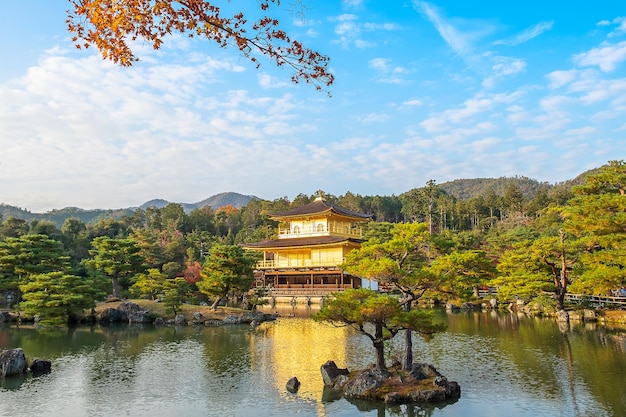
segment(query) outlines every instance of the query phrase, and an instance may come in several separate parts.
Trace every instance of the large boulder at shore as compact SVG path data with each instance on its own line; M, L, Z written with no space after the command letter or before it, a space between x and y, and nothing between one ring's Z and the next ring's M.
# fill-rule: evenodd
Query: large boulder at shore
M185 326L187 323L187 321L184 315L182 314L177 314L174 319L174 325L177 326Z
M4 350L0 351L0 377L21 375L25 373L27 369L27 365L25 356L23 350L20 348L16 348L14 349Z
M116 309L124 314L127 322L130 323L148 323L152 321L150 317L148 317L148 311L141 308L137 303L125 301L118 305Z
M404 371L397 367L392 367L386 372L381 372L372 366L366 369L350 372L346 369L338 369L333 361L329 361L321 367L322 377L326 386L341 392L346 399L353 400L376 400L386 403L408 403L412 402L425 403L440 403L456 401L460 396L461 392L459 384L454 381L450 381L436 370L431 364L415 363L409 372Z
M276 314L265 313L258 311L249 311L239 315L235 314L229 315L223 318L222 321L223 324L244 324L259 323L267 321L271 321L276 320L277 316Z
M96 320L101 324L120 323L148 323L152 321L152 318L147 310L143 309L137 304L133 302L126 301L121 303L116 308L110 307L101 311Z
M109 307L102 310L98 316L97 321L101 324L120 323L129 321L125 312Z

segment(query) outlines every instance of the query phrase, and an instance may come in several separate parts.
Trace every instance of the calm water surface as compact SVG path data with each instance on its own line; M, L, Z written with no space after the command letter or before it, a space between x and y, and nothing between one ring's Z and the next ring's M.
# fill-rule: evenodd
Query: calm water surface
M53 360L52 373L39 377L12 378L0 382L0 416L112 416L155 417L164 416L461 416L466 417L517 416L626 416L626 331L573 323L568 332L561 332L554 321L507 314L483 313L440 314L440 319L448 323L448 331L426 339L415 337L415 360L432 363L440 372L461 384L462 398L455 403L439 407L400 406L390 407L364 403L354 404L325 392L319 370L321 364L332 358L340 366L354 369L373 362L373 351L367 339L345 328L335 328L316 323L307 318L289 317L259 326L188 327L182 328L143 326L102 327L55 331L10 327L0 328L0 348L22 347L28 359L43 357ZM287 393L285 383L296 375L302 384L297 394ZM389 346L389 356L401 355L401 345Z

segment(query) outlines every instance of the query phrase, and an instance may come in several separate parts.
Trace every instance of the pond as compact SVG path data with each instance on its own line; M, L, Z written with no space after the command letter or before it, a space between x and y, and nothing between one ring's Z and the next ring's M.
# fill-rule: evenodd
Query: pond
M579 323L563 333L553 320L490 312L455 313L438 312L440 320L448 323L447 331L428 338L415 337L415 361L431 363L443 374L461 385L462 395L456 403L434 407L401 405L392 407L364 403L354 404L325 392L319 366L331 358L341 367L355 369L373 362L373 351L369 340L350 330L316 323L295 310L286 317L254 327L243 325L212 327L157 327L146 325L110 327L83 327L67 330L40 330L29 327L0 327L0 348L22 347L29 360L35 357L52 359L53 372L39 377L8 378L0 381L0 416L131 416L135 417L198 416L494 416L518 417L527 416L626 416L626 331ZM285 384L294 375L302 382L297 394L286 392ZM401 355L401 336L397 345L389 346L388 356Z

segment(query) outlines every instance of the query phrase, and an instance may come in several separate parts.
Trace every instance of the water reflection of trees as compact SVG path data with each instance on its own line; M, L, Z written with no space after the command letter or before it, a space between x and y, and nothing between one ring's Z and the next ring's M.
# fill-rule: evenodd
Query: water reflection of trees
M218 377L223 377L232 376L249 371L251 360L251 340L252 334L249 329L241 326L222 326L220 327L214 327L202 328L200 331L201 338L211 342L204 344L205 367L210 370Z
M379 401L353 400L354 399L348 401L355 405L359 411L364 412L376 411L377 417L428 417L432 416L435 410L443 408L457 401L456 400L447 403L433 404L420 404L416 403L402 404L397 404L393 405L385 404Z
M487 367L490 360L497 360L500 355L510 361L515 375L509 378L509 383L522 384L529 394L538 398L560 398L563 403L571 405L574 415L583 416L594 410L600 415L626 415L626 399L623 395L623 385L614 383L615 379L623 379L626 369L624 358L624 342L626 332L590 323L572 322L565 328L560 328L555 319L528 316L512 313L486 312L447 314L449 332L458 335L457 339L470 335L481 343L478 349L485 352L483 362Z

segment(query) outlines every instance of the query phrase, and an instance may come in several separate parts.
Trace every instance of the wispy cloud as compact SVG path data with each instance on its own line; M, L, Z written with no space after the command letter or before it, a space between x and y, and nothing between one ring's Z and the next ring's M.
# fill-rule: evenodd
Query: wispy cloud
M403 106L420 106L424 103L420 100L418 99L414 99L410 100L407 100L402 103Z
M493 88L497 81L520 73L525 71L527 65L525 61L521 59L502 56L496 56L492 58L493 62L491 69L491 74L483 82L483 86L487 88Z
M270 75L266 73L258 73L257 77L259 84L262 88L282 88L287 87L292 85L284 80Z
M481 93L467 100L458 108L446 110L442 112L433 114L427 119L420 124L427 132L437 132L449 129L452 124L458 124L462 122L466 122L472 117L492 110L494 106L503 104L510 105L519 95L519 93L485 95Z
M499 40L493 43L497 44L501 44L509 46L515 46L526 42L542 34L553 27L554 21L542 21L524 30L512 38L511 39Z
M368 61L368 66L376 71L377 75L376 82L382 83L397 84L407 83L407 80L404 76L410 72L406 68L392 65L392 61L390 59L382 58L375 58Z
M387 121L390 118L389 115L382 113L371 113L369 114L359 118L359 121L363 123L378 123Z
M345 47L353 45L361 49L373 47L378 43L377 39L363 39L369 33L375 33L381 31L392 31L400 29L397 24L388 22L360 22L357 15L350 13L345 13L332 19L336 22L334 32L340 37L334 41Z
M474 49L469 39L468 34L461 32L454 27L435 6L427 2L417 0L413 0L413 5L416 10L424 15L434 26L440 35L453 51L464 59L468 59L472 56Z

